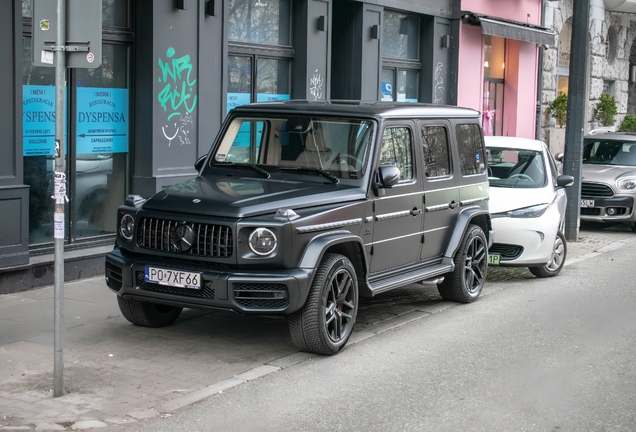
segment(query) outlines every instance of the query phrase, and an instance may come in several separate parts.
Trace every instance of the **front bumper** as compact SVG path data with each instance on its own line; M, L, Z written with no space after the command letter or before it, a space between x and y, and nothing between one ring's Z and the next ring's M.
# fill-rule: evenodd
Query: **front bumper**
M123 252L117 248L106 256L106 269L105 276L108 287L122 297L157 303L196 309L222 309L231 310L243 314L290 314L301 308L306 299L315 270L311 269L239 270L227 268L217 268L191 262L167 260L150 256L140 256ZM144 270L147 265L169 269L202 273L202 287L198 290L183 288L177 288L144 282Z
M543 266L551 260L554 244L558 230L558 221L547 213L543 216L536 218L521 218L497 217L492 219L492 224L497 234L495 242L488 253L500 253L500 266L516 266L520 267Z
M594 207L584 208L583 206L580 210L580 219L584 221L589 221L606 223L619 222L636 222L636 213L633 211L634 207L634 198L630 196L599 197L587 196L581 195L581 201L590 200L594 200ZM609 214L607 209L614 209L614 214Z

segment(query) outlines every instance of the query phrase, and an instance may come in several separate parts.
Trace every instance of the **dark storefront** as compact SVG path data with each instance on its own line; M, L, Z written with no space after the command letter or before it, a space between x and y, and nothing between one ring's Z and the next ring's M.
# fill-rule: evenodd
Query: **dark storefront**
M103 0L103 59L99 69L67 69L66 153L67 203L65 250L88 258L96 248L113 245L115 210L129 192L145 196L194 176L193 162L208 150L226 114L232 107L251 102L299 98L312 100L335 99L389 100L453 104L456 72L453 62L456 38L452 38L451 0L418 1L406 0L182 0ZM51 283L45 277L38 284L33 275L53 260L53 207L52 190L55 111L54 68L32 66L32 0L0 1L0 35L7 43L10 61L0 62L0 103L5 109L0 121L4 133L0 138L0 211L5 222L0 229L0 294ZM102 268L76 272L77 277L92 276Z

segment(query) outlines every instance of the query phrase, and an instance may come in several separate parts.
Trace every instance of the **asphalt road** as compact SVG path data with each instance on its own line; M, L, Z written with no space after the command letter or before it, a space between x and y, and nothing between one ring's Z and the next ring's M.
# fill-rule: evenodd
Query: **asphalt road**
M136 425L132 430L157 431L537 431L636 431L636 321L633 316L636 305L633 258L636 254L636 242L624 247L566 267L560 276L552 279L537 279L527 274L497 285L498 289L474 303L453 308L426 317L350 346L336 356L315 358L229 390L163 418Z

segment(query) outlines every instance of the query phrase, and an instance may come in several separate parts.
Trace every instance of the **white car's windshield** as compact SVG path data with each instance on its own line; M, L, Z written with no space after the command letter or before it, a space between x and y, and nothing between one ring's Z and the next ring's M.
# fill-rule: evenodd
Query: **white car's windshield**
M583 152L583 164L621 165L626 166L636 166L636 142L631 141L627 142L620 140L589 140L585 140Z
M294 170L298 173L328 175L344 178L360 178L363 174L367 152L372 133L372 122L365 120L327 118L304 116L256 118L236 118L231 122L216 151L209 160L211 166L233 163L238 164L253 164L265 170Z
M545 165L542 152L530 150L524 150L512 148L487 148L488 162L489 183L491 187L520 188L540 188L546 185L546 178Z

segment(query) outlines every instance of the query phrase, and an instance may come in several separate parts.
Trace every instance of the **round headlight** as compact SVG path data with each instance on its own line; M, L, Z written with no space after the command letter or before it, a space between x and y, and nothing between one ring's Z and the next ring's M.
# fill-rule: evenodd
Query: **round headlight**
M265 256L271 254L276 249L277 245L277 239L274 233L270 230L266 228L257 228L250 234L248 243L251 250L254 253L261 256Z
M619 189L624 190L632 190L636 189L636 177L624 177L617 180L617 185Z
M128 241L132 240L133 236L134 228L134 218L129 214L125 214L122 218L120 222L120 234L124 239Z

